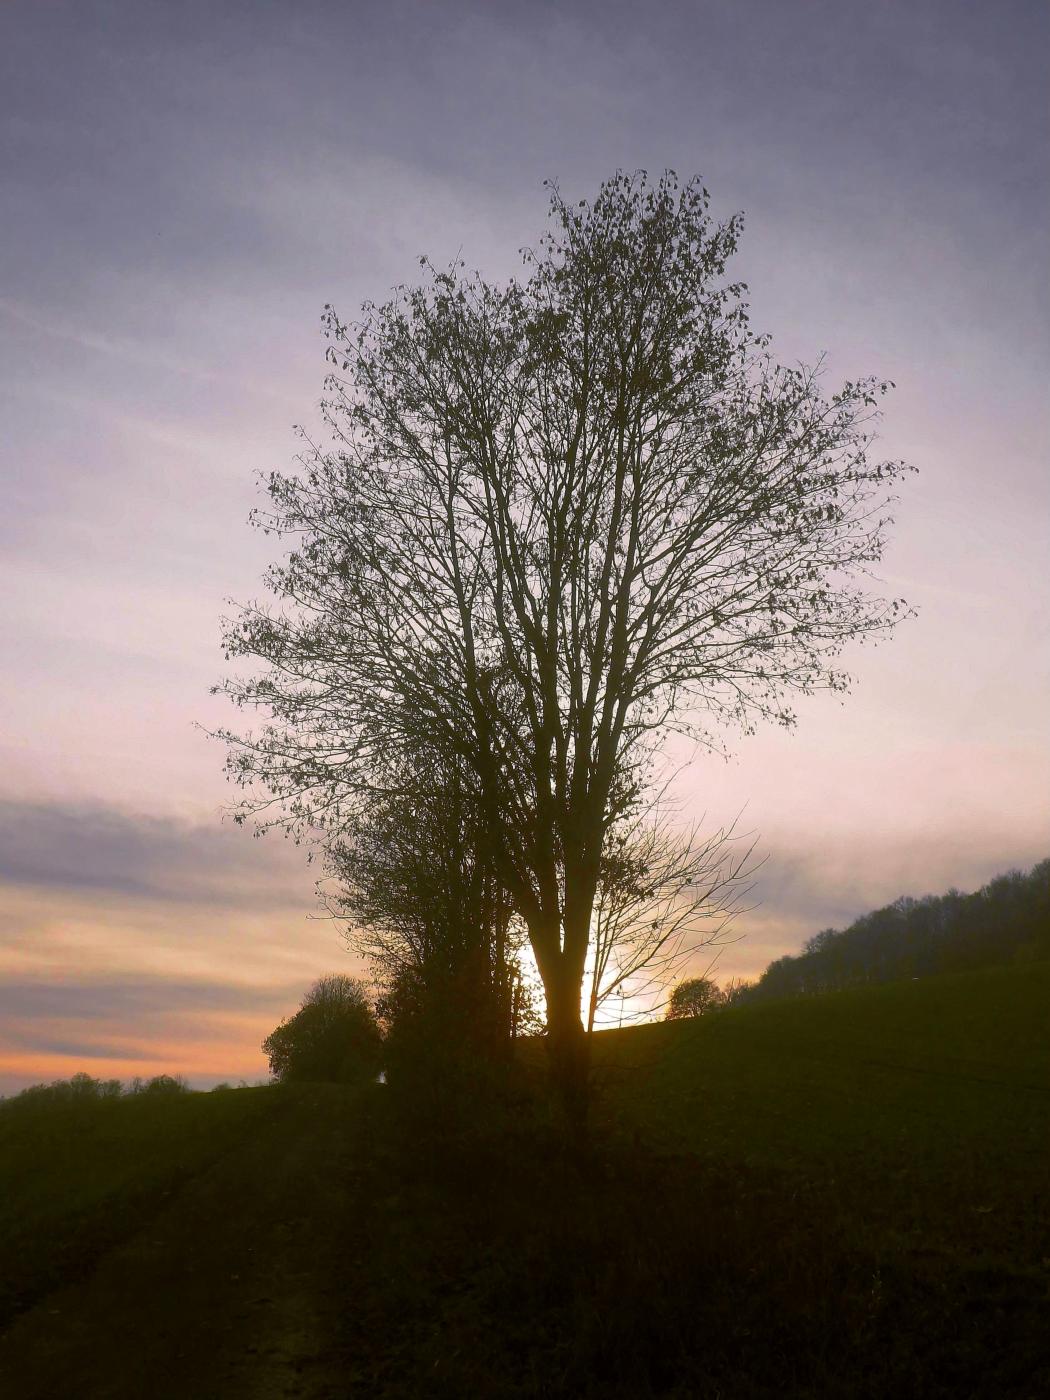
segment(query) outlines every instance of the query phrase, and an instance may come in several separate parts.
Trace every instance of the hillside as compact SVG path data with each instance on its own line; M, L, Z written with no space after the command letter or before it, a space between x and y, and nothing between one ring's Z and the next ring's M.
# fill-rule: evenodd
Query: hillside
M864 914L844 930L826 929L807 940L800 954L782 956L767 967L756 983L738 988L738 998L748 1001L809 993L1016 964L1025 965L1050 960L1050 860L1044 860L1027 871L1015 870L1000 875L972 893L965 895L954 889L943 895L927 895L919 900L905 895L889 905Z
M671 1150L689 1152L819 1182L826 1210L845 1210L861 1230L876 1218L902 1240L946 1250L953 1259L1018 1260L1037 1268L1050 1253L1047 1180L1050 1157L1050 963L1022 968L991 969L727 1009L698 1021L662 1023L603 1033L597 1045L597 1067L606 1082L612 1120Z
M924 1125L922 1137L944 1143L990 1146L1001 1138L1014 1145L1041 1125L1031 1108L1050 1092L1050 962L1019 968L996 968L728 1008L700 1019L657 1023L604 1032L596 1037L595 1064L620 1110L640 1113L649 1131L690 1150L709 1150L713 1138L725 1148L750 1158L821 1157L828 1151L858 1150L884 1140L884 1129L898 1127L903 1119Z
M1046 1166L1050 1144L1050 964L728 1009L706 1020L599 1033L595 1045L600 1094L594 1142L585 1151L567 1148L529 1086L425 1102L392 1088L356 1095L333 1086L240 1090L149 1105L118 1101L76 1121L40 1120L30 1133L0 1109L0 1274L7 1282L8 1329L0 1338L0 1392L25 1397L163 1397L512 1396L868 1396L1036 1396L1050 1392L1050 1196Z

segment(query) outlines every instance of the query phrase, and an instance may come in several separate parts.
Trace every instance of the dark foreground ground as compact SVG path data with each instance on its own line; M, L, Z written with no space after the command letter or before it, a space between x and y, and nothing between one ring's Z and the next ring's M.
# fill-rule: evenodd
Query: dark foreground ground
M707 1022L606 1034L598 1043L599 1115L590 1145L570 1150L527 1081L442 1096L436 1085L355 1093L332 1086L251 1090L86 1106L65 1116L0 1116L0 1395L55 1400L274 1397L648 1397L653 1396L1050 1397L1050 968L955 977L726 1013Z

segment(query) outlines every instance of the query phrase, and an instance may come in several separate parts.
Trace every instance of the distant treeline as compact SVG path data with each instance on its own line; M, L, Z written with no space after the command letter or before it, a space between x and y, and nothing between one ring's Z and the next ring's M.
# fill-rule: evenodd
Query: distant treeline
M787 955L771 963L756 983L731 988L729 1001L762 999L833 990L855 985L884 982L1024 961L1050 960L1050 858L1026 871L1004 873L971 895L952 890L942 896L905 897L861 917L844 930L825 929L808 940L801 955Z
M0 1096L0 1104L5 1108L33 1109L67 1105L79 1105L113 1101L123 1098L180 1095L190 1092L187 1082L181 1075L161 1074L148 1079L135 1077L126 1086L118 1079L99 1079L80 1071L67 1080L58 1080L29 1086L11 1097ZM227 1084L215 1088L229 1088Z

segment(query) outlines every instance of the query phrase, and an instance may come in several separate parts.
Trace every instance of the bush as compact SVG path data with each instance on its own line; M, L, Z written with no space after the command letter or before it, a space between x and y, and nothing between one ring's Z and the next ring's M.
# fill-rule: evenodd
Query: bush
M297 1013L282 1023L263 1041L262 1048L268 1058L272 1076L280 1082L360 1082L374 1077L381 1062L382 1043L377 1022L363 983L344 976L329 976L319 980L307 995Z
M30 1086L11 1098L3 1101L3 1108L82 1104L98 1102L119 1098L122 1092L121 1082L115 1079L107 1080L96 1079L81 1071L68 1079Z
M700 1016L723 1004L723 997L717 985L709 978L699 977L687 979L677 985L672 992L667 1013L667 1019L682 1019Z
M130 1094L168 1095L189 1093L189 1087L183 1076L174 1076L163 1074L144 1081L137 1076L132 1080L129 1090Z
M146 1095L155 1096L188 1094L191 1090L183 1077L164 1074L146 1080L136 1077L130 1082L126 1091L119 1079L97 1079L84 1072L79 1072L68 1079L30 1086L11 1098L2 1101L4 1110L20 1106L26 1109L62 1106L82 1106L118 1100L122 1097Z

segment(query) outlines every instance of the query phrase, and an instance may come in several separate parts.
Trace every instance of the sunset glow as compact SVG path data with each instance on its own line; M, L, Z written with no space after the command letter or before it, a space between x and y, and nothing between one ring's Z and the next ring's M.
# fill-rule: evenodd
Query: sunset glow
M296 422L319 434L322 306L333 301L345 316L415 275L422 252L506 278L544 225L546 178L582 199L616 168L701 172L720 217L742 207L748 218L735 274L749 281L753 320L784 364L827 354L828 384L870 373L894 379L878 448L920 469L903 488L882 586L919 609L893 642L852 652L855 693L801 702L797 730L726 736L730 760L670 746L683 816L718 828L739 814L768 860L713 972L719 981L754 974L812 934L900 896L976 886L1050 851L1047 403L1045 79L1024 22L1000 23L996 7L766 4L658 7L645 31L623 29L630 6L540 8L524 28L510 6L330 6L314 24L297 8L118 7L119 25L93 6L11 4L0 19L0 86L7 122L4 261L0 279L2 689L0 693L0 1093L81 1070L107 1078L182 1073L195 1085L266 1077L260 1041L324 972L365 973L317 904L305 851L273 834L260 841L227 819L222 747L204 734L231 719L209 688L224 671L218 642L227 600L257 597L272 546L245 524L259 498L254 474L291 463ZM617 998L600 1023L619 1022Z

